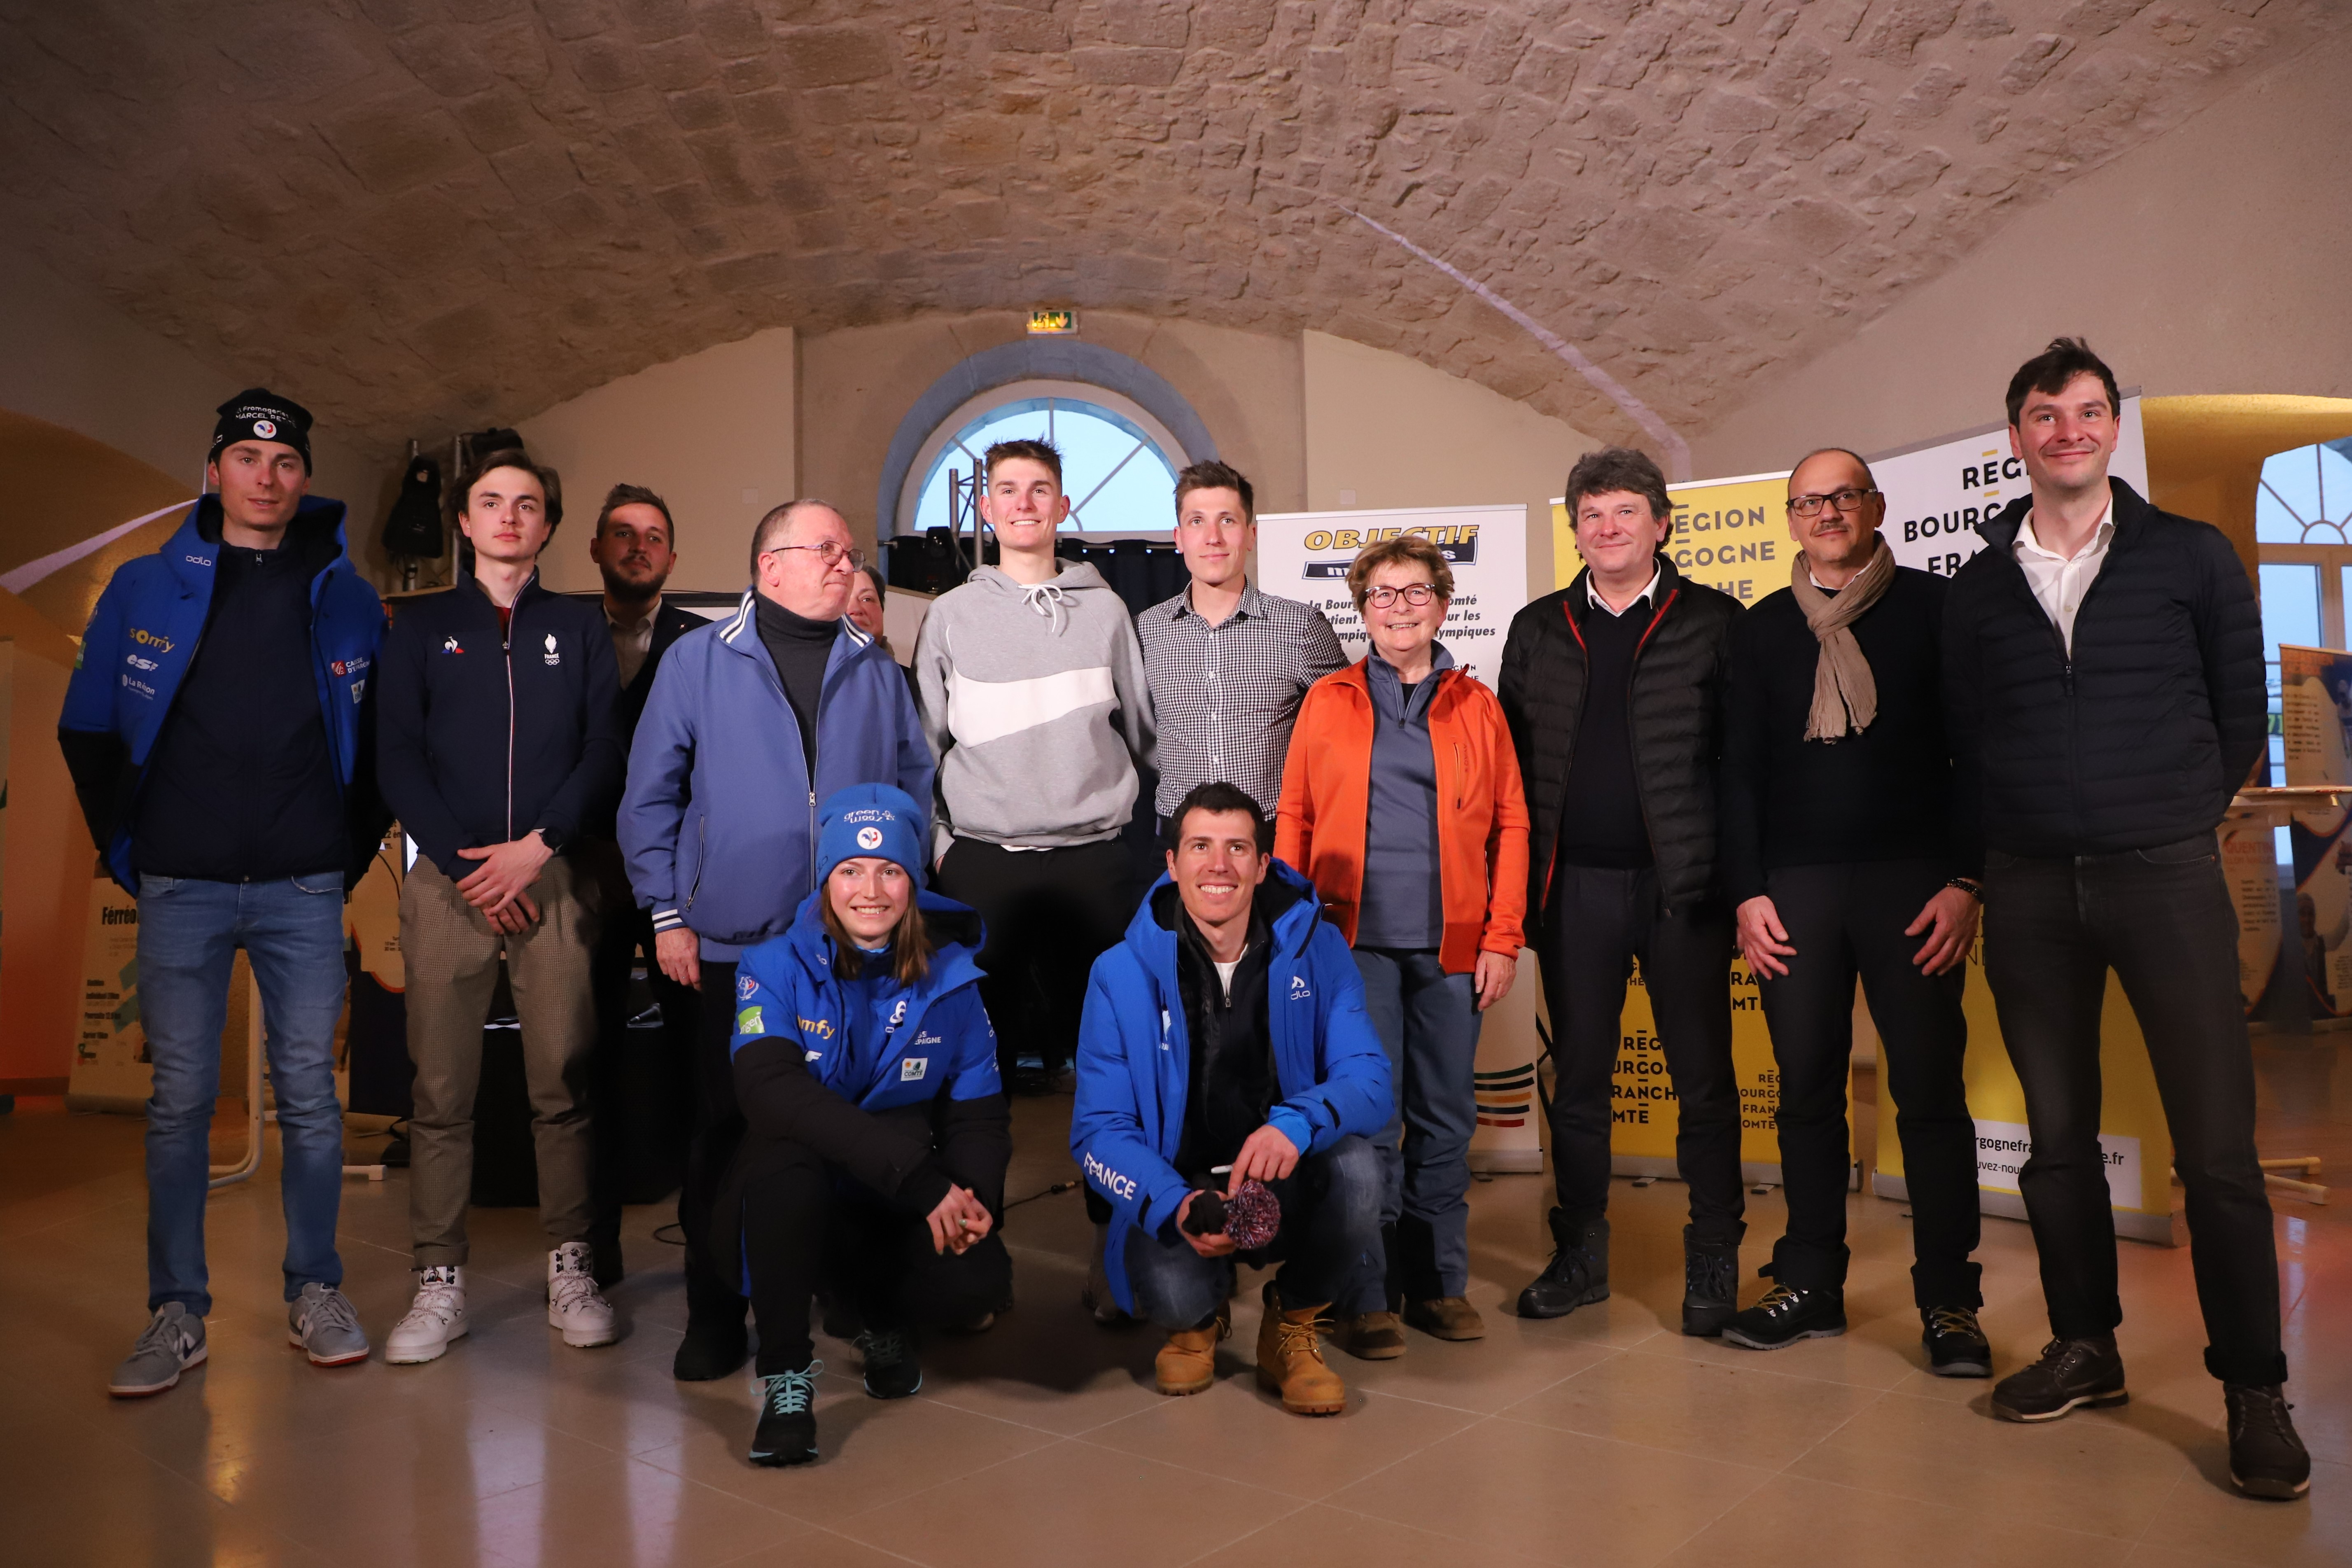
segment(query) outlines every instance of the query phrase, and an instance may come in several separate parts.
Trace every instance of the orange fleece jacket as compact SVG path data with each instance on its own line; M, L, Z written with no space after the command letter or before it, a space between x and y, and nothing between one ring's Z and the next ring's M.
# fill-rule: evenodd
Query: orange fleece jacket
M1497 697L1464 669L1443 670L1427 711L1437 775L1437 822L1444 933L1439 953L1448 973L1470 973L1481 950L1517 956L1523 945L1529 823L1515 751ZM1355 939L1364 867L1374 714L1365 665L1361 661L1316 682L1304 698L1290 740L1277 815L1276 854L1314 882L1330 917L1351 943Z

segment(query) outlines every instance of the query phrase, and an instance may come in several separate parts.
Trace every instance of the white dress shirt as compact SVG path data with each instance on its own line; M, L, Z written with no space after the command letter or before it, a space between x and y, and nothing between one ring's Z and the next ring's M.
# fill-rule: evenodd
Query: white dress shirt
M2013 544L2013 553L2038 603L2060 631L2070 658L2075 618L2085 594L2101 569L2115 532L2111 498L2086 545L2071 559L2044 549L2036 534L2031 510L2022 523Z
M1659 585L1662 574L1654 566L1653 574L1643 589L1628 602L1623 611L1612 608L1599 592L1596 579L1588 574L1588 595L1591 605L1605 611L1614 616L1620 616L1631 611L1635 605L1653 599Z
M661 606L661 595L656 594L640 619L625 622L613 616L608 602L605 612L618 665L620 684L625 688L634 680L649 653L654 626Z

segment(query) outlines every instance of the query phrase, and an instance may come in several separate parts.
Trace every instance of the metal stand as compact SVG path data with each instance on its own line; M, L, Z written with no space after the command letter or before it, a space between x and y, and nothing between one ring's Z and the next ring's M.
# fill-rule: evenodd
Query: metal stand
M235 1165L211 1165L208 1191L247 1181L257 1171L262 1155L265 1124L277 1121L275 1110L265 1110L262 1101L265 1050L262 1001L257 980L249 978L247 1100L248 1107L248 1145L242 1161ZM344 1163L341 1168L345 1177L359 1175L377 1184L385 1180L386 1166L380 1163L365 1164Z
M2324 1207L2328 1202L2328 1187L2307 1179L2320 1174L2321 1162L2317 1156L2302 1156L2282 1159L2260 1160L2267 1189L2285 1193ZM2284 1173L2295 1173L2292 1177Z

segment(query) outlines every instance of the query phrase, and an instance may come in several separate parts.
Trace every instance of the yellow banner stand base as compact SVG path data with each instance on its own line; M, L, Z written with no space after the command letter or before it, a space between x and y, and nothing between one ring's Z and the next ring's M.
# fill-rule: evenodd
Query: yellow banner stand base
M2172 1247L2187 1247L2189 1238L2185 1216L2185 1196L2176 1185L2172 1209L2163 1215L2119 1208L2112 1209L2116 1236L2120 1238ZM2029 1218L2021 1194L1979 1188L1979 1212L1987 1215L2022 1222ZM1885 1172L1873 1172L1870 1189L1876 1197L1900 1203L1909 1202L1906 1177Z

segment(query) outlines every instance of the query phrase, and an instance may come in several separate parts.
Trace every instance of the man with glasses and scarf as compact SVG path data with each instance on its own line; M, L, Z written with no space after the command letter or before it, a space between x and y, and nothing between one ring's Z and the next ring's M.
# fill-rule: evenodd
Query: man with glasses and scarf
M1851 1155L1845 1105L1857 977L1882 1044L1883 1079L1895 1103L1913 1215L1914 1291L1932 1373L1954 1377L1989 1377L1990 1352L1979 1325L1977 1147L1961 1071L1968 1033L1960 999L1979 913L1978 856L1951 831L1951 761L1942 719L1939 637L1948 579L1899 566L1877 530L1886 509L1865 462L1851 452L1831 447L1808 455L1790 475L1787 513L1797 552L1790 588L1769 595L1733 623L1727 642L1720 860L1741 948L1759 984L1780 1079L1777 1121L1789 1219L1769 1267L1776 1285L1728 1324L1723 1338L1746 1349L1770 1350L1844 1332L1845 1206Z

